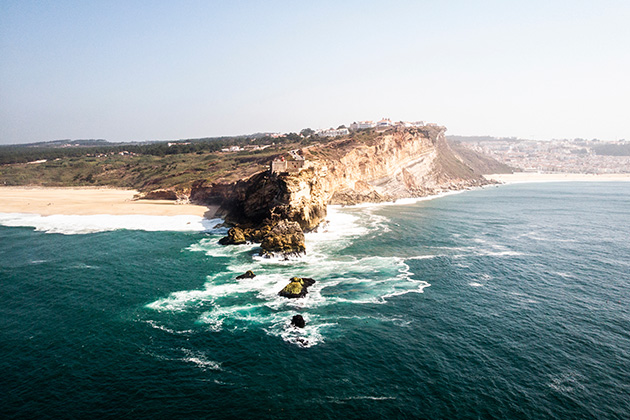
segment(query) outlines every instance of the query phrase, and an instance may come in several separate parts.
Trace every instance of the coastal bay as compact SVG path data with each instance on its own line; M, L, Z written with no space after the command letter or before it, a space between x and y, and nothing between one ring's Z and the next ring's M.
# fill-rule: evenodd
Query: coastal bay
M59 225L34 230L28 224L0 226L1 322L3 389L12 389L0 398L6 417L74 417L195 418L441 418L622 419L629 413L628 334L627 261L619 255L627 255L629 183L548 183L507 185L478 189L408 204L330 207L325 228L306 234L307 254L290 262L256 257L257 244L224 247L217 243L227 229L198 226L196 230L99 229L89 234L52 217L46 218ZM304 297L290 300L278 295L292 275L316 280ZM294 328L290 320L300 314L306 327ZM295 388L302 389L303 399L292 398ZM236 278L249 269L256 278ZM77 225L86 217L70 216Z

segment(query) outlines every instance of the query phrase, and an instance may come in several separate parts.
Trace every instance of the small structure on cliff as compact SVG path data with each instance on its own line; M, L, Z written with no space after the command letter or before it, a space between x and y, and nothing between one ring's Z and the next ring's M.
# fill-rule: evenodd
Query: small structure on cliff
M271 172L275 174L282 173L299 173L301 169L308 167L308 161L303 159L297 160L286 160L283 156L278 159L274 159L271 164Z

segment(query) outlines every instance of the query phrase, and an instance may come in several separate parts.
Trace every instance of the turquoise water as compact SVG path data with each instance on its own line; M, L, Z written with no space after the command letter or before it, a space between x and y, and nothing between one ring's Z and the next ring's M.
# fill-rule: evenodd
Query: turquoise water
M549 183L493 187L410 204L331 209L329 225L307 237L308 257L288 262L257 259L255 246L223 247L216 244L223 231L209 229L216 223L188 224L189 231L98 230L98 220L90 220L90 229L81 229L82 218L37 220L20 215L0 216L0 243L0 413L7 418L256 418L628 419L630 410L630 183ZM287 300L276 295L293 274L317 279L304 300ZM290 328L289 319L299 312L308 321L306 330ZM233 279L250 268L259 275L253 279ZM103 230L127 224L103 220Z

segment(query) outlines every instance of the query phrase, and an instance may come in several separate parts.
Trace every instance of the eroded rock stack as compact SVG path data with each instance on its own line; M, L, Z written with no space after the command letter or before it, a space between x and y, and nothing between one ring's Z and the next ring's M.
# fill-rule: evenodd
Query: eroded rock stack
M286 258L290 256L298 256L304 254L306 250L304 233L298 223L285 220L282 220L275 225L263 239L261 245L262 250L260 255L267 256L281 256Z
M288 298L300 298L306 296L308 287L309 287L315 283L315 280L311 278L305 278L293 277L288 285L283 288L278 294L281 296Z

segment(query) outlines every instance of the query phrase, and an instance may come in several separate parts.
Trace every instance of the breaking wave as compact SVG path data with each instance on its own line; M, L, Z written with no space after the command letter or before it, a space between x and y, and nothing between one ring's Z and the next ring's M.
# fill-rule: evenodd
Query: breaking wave
M225 247L216 243L221 235L216 232L186 249L191 252L204 252L218 267L217 273L208 275L202 289L178 291L146 305L148 309L160 312L194 313L197 325L212 332L258 328L289 343L302 347L309 347L324 342L336 329L338 317L329 314L334 311L326 310L332 305L381 305L396 297L411 293L421 293L429 283L413 279L413 274L403 258L395 257L366 256L362 257L344 253L344 249L369 234L387 231L388 218L373 213L372 209L355 209L350 212L333 207L329 209L327 220L317 231L306 234L307 255L289 260L257 257L258 245L252 244ZM293 276L314 278L317 282L308 289L306 297L299 299L286 299L277 294ZM307 322L305 329L292 327L290 319L299 312ZM248 270L254 271L256 278L236 280L236 276Z
M37 214L15 213L0 213L0 225L11 227L34 227L36 231L69 235L76 234L86 234L124 229L131 230L158 231L209 231L222 222L221 219L205 219L199 216L188 215L168 216L133 215L110 215L106 214L96 215L58 215L42 216Z

